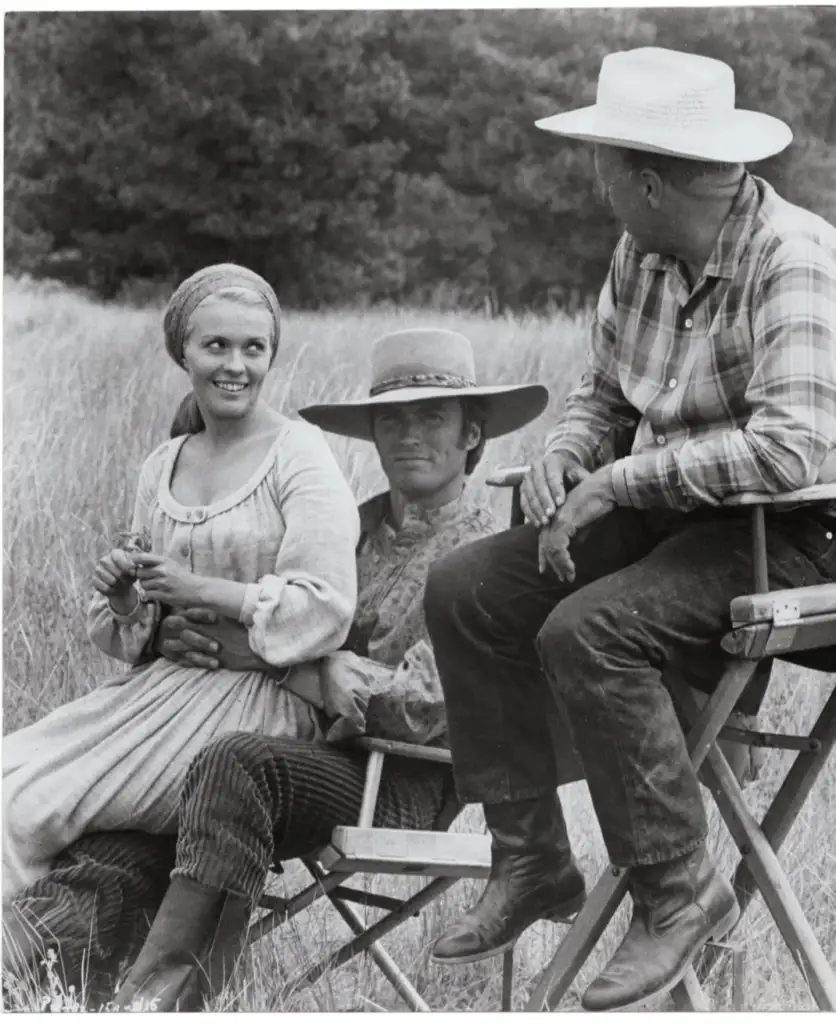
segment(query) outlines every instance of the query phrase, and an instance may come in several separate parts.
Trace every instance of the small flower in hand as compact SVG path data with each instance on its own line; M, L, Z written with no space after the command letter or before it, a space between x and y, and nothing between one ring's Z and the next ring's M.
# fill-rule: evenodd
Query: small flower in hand
M118 532L117 546L128 553L147 553L152 551L152 540L150 531L147 526L138 532L126 530ZM135 588L141 601L147 602L148 598L141 583L137 581Z
M136 577L140 581L148 600L155 600L174 607L183 607L199 604L199 578L180 564L168 557L151 553L138 553L133 556L136 569Z
M141 531L137 532L129 531L121 531L118 535L118 546L124 550L130 552L151 552L152 548L152 538L148 527L144 527Z

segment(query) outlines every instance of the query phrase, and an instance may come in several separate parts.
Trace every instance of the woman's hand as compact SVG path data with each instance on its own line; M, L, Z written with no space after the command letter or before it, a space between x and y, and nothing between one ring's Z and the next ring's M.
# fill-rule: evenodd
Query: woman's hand
M139 598L134 593L133 583L136 577L136 572L132 554L122 549L116 548L101 559L94 570L92 581L94 588L108 599L112 605L119 606L118 611L128 611L135 606Z
M200 592L202 579L169 557L148 553L138 552L133 554L133 562L136 567L136 577L141 583L146 598L151 601L158 601L176 608L202 604Z

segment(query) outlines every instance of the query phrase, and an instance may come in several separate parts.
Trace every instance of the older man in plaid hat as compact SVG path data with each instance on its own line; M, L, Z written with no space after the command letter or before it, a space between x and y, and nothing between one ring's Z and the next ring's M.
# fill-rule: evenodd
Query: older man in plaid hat
M836 447L836 230L822 219L783 200L744 165L779 152L791 142L790 128L772 116L736 109L733 72L720 61L654 47L605 57L594 105L537 122L544 130L593 143L600 189L624 227L592 321L588 367L521 489L528 524L453 552L431 571L426 594L426 617L443 685L458 793L462 801L481 802L493 837L493 870L481 899L434 947L434 959L447 963L478 960L506 948L535 920L556 915L574 899L579 884L558 800L545 710L555 699L567 713L611 861L630 870L633 919L621 946L583 996L586 1009L625 1008L674 987L703 943L728 931L740 914L733 890L706 853L706 818L697 780L664 678L678 672L709 693L719 676L730 601L750 586L752 571L748 517L721 504L740 492L781 493L828 478L825 463ZM787 588L836 580L835 512L819 505L767 514L769 569L774 587Z

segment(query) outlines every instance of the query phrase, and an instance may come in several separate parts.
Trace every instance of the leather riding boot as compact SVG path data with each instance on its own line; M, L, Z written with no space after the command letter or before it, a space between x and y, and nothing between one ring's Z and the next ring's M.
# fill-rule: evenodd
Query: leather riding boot
M113 1002L114 1010L127 1010L138 999L143 1008L162 1012L200 1010L205 999L217 994L226 982L245 943L251 908L248 900L236 894L208 887L181 875L175 875L161 905L145 943Z
M654 865L632 868L630 884L634 907L631 924L621 944L602 973L587 989L582 1000L584 1009L601 1011L627 1008L655 995L667 992L677 984L706 941L721 938L736 924L740 911L732 885L717 871L702 844L686 856Z
M585 896L584 879L573 858L559 800L555 795L508 803L484 805L485 820L492 835L491 871L480 900L434 944L431 958L440 963L468 963L499 954L514 944L522 932L539 919L562 921L570 919L582 906Z

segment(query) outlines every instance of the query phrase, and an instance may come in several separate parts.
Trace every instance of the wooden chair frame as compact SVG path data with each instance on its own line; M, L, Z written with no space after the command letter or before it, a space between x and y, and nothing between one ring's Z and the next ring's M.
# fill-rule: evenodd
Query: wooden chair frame
M742 856L732 884L744 910L758 889L822 1009L836 1009L836 979L778 861L778 851L836 743L836 686L808 736L785 736L729 726L735 704L766 658L781 657L806 663L818 653L836 659L836 593L829 611L792 622L792 598L774 594L776 609L789 601L790 609L766 623L742 625L726 636L722 642L731 659L711 699L701 708L689 687L673 682L672 690L686 733L691 760L705 781ZM380 941L411 916L415 916L463 877L487 879L490 863L490 836L446 832L460 809L450 803L431 832L373 829L372 822L385 755L450 763L449 751L365 738L357 744L370 753L358 825L336 828L329 847L303 862L314 881L290 899L265 894L260 905L267 911L250 929L250 942L258 939L325 897L355 935L334 954L304 972L293 984L304 989L328 970L366 952L411 1010L426 1011L430 1008ZM525 1010L555 1009L592 951L628 891L628 872L611 867L598 881L533 990ZM797 758L760 824L748 810L738 781L719 745L720 739L755 746L794 750ZM769 594L765 538L765 506L836 500L836 484L825 484L782 496L744 495L727 504L752 506L755 594ZM702 1010L709 1008L695 969L706 976L728 947L710 944L671 994L678 1008ZM401 899L346 884L357 873L423 875L431 880L412 897ZM511 489L511 526L522 523L519 486L527 466L494 472L487 483ZM512 1009L513 952L503 954L501 1009ZM350 904L355 903L388 911L382 918L368 927Z
M771 914L821 1009L836 1010L836 974L828 962L776 855L836 744L836 685L808 736L789 736L730 728L727 721L763 658L779 657L828 671L836 662L836 585L826 585L815 590L833 592L820 614L802 617L797 606L791 606L789 615L782 613L794 592L774 592L772 621L739 626L722 640L730 661L712 697L701 710L689 688L672 680L673 695L686 730L691 761L702 775L742 856L732 883L743 910L759 889ZM599 940L627 892L629 872L612 867L599 880L532 992L525 1010L536 1012L556 1007ZM734 742L796 751L796 759L760 824L747 808L740 785L718 745L721 737ZM730 506L751 506L754 568L753 594L769 594L765 518L766 506L836 501L836 484L827 483L782 495L744 494L724 503ZM679 1009L704 1010L710 1008L693 965L671 995ZM723 953L723 945L708 946L697 965L705 976ZM517 487L527 467L522 467L495 474L494 484ZM519 515L519 502L515 496L515 514Z

